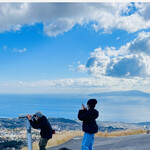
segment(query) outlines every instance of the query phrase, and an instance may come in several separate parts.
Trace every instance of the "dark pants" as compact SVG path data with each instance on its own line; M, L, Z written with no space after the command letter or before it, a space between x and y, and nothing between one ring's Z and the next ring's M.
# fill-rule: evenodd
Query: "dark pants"
M40 150L46 150L46 148L45 148L47 144L48 140L49 139L43 138L41 138L39 142L39 146Z

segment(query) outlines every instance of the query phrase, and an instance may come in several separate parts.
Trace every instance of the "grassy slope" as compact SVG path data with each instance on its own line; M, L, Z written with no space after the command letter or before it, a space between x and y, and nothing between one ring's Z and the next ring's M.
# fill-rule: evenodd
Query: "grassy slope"
M52 136L54 137L50 140L49 141L47 145L47 148L50 147L56 146L60 144L64 143L69 140L76 136L83 136L83 132L77 131L66 131L62 132L59 132L56 134ZM143 134L147 132L144 130L139 129L137 130L129 130L114 132L109 133L107 132L99 132L94 136L99 137L109 137L124 136L132 135ZM36 143L33 143L33 149L36 150L38 149L38 142L34 142ZM23 147L25 148L22 148L22 150L27 150L27 147Z

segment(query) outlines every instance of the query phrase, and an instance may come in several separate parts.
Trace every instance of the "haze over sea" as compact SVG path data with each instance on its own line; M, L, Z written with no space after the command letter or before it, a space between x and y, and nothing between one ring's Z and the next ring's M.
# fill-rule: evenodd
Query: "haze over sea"
M62 117L67 118L76 119L77 113L80 108L82 103L86 103L87 99L85 99L81 96L59 95L49 95L41 94L31 95L33 94L27 95L22 95L12 94L14 95L6 94L2 95L1 93L0 97L0 101L1 105L0 110L0 117L18 117L19 114L32 114L36 112L36 111L40 111L48 117Z
M150 110L149 108L150 104L150 100L149 102L150 95L144 93L144 95L138 91L134 92L130 91L124 94L126 94L130 93L131 95L126 96L124 95L115 95L111 93L102 94L80 95L66 95L32 94L0 94L0 105L1 103L0 112L0 117L3 118L11 118L18 117L19 114L33 114L37 111L41 111L42 113L48 117L58 117L72 119L77 119L78 110L81 109L81 104L83 103L86 107L87 100L91 98L96 98L98 101L98 105L97 103L96 108L99 112L101 116L97 120L104 121L113 121L136 122L141 122L150 121L149 117L150 115ZM120 91L119 94L121 93Z

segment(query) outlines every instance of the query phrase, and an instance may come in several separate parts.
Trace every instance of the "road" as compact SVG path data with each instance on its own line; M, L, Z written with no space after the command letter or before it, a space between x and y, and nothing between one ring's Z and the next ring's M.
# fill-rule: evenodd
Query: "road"
M103 137L96 137L94 143L94 150L149 150L150 148L150 134L143 134L139 135L134 135L118 137L111 137L107 138ZM65 143L55 147L49 148L46 150L59 150L63 148L67 148L63 150L80 150L81 149L81 145L82 137L76 137Z

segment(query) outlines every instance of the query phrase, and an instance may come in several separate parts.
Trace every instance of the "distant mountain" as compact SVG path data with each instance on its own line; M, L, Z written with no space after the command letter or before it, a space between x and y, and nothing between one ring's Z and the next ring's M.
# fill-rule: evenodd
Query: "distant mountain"
M148 93L136 90L130 90L128 91L116 91L110 92L98 93L94 93L87 95L90 96L135 96L138 97L136 96L141 97L150 97L150 93Z
M73 120L64 118L49 118L47 119L51 122L56 122L65 123L69 123L72 124L70 123L74 124L73 123L76 124L77 124L77 122Z
M145 126L150 125L150 122L140 122L136 124L139 125L147 125Z

